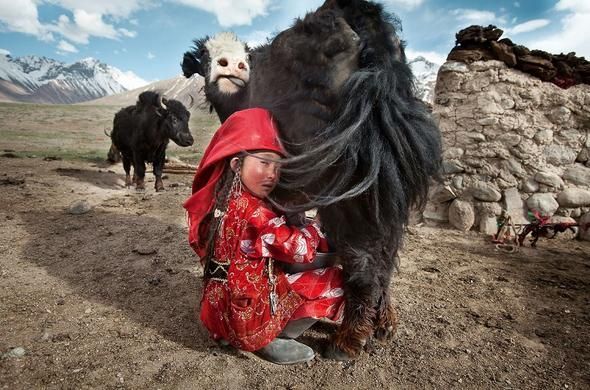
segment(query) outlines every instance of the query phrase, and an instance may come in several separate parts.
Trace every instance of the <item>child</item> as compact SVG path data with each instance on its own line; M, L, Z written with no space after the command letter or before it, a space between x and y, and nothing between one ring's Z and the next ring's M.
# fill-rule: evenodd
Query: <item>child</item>
M311 263L318 249L327 250L327 244L316 221L302 228L290 227L283 216L277 215L265 200L279 180L279 160L285 153L279 141L275 124L268 110L256 108L236 112L226 120L213 137L201 161L193 182L193 194L185 203L189 218L189 243L200 257L204 267L204 291L201 303L201 320L214 339L246 351L256 351L257 355L277 364L290 364L311 360L314 356L313 349L294 340L319 318L340 319L343 311L343 298L341 270L335 266L287 275L281 270L277 263Z

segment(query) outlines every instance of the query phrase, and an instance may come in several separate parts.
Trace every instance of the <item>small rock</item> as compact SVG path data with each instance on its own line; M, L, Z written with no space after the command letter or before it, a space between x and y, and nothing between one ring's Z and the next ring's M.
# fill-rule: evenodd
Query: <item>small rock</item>
M74 215L79 215L84 214L88 212L92 209L92 207L88 201L84 200L79 200L74 202L70 205L68 209L68 213Z
M475 215L473 206L470 202L456 199L451 203L449 210L449 222L457 229L462 231L466 231L470 230L474 223L475 219Z
M25 349L22 347L17 347L15 348L14 348L2 355L5 358L19 358L23 357L26 353Z
M539 183L544 184L550 187L561 189L564 187L564 183L560 176L556 174L551 172L547 172L543 171L544 172L537 172L533 179Z
M577 188L568 188L560 193L557 198L557 201L561 207L574 207L586 206L590 205L590 191Z
M498 232L498 228L497 219L495 216L482 216L484 217L480 217L479 230L482 233L488 235L493 235L497 233Z
M546 193L542 194L535 194L529 197L526 202L529 210L534 210L538 211L542 215L549 216L553 215L560 205L551 194Z
M484 182L478 182L473 185L471 189L473 197L477 199L482 201L493 202L498 202L502 197L501 193L492 185Z
M137 253L141 255L150 255L155 254L158 252L157 248L152 247L148 247L138 246L133 249L133 252Z

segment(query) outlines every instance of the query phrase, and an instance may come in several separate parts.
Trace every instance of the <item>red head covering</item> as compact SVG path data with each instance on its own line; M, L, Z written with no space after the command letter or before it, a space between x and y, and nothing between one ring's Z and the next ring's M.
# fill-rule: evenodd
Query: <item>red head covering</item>
M223 174L226 159L241 152L251 150L269 150L285 156L285 152L280 143L276 126L269 111L259 108L253 108L236 112L229 117L216 132L210 142L201 160L194 179L192 189L193 194L183 205L188 212L189 228L189 243L201 258L205 253L207 245L207 238L200 234L200 225L204 218L214 205L215 201L215 186Z

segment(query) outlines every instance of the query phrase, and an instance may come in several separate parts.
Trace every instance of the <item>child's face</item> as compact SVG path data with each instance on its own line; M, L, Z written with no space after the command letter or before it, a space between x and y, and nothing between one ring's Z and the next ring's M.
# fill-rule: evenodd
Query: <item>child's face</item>
M280 163L276 161L282 157L276 153L270 152L259 152L248 155L244 158L241 170L241 179L244 186L254 195L260 198L264 198L270 194L275 187L279 179L280 171L279 173Z

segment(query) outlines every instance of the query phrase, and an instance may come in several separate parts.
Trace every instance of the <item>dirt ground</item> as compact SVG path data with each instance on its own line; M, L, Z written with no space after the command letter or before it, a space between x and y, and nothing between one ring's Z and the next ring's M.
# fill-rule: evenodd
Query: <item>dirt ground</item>
M497 251L484 236L428 226L410 227L402 257L401 270L391 288L402 320L395 339L352 362L334 362L318 356L309 364L281 367L261 360L252 354L221 347L210 340L195 315L202 286L200 276L202 272L186 242L185 216L181 204L190 192L191 175L168 175L164 193L154 193L152 180L144 194L123 188L123 168L86 162L1 157L0 162L0 350L0 389L62 388L219 389L398 388L588 388L590 384L590 285L590 242L541 239L538 249L524 248L514 255ZM332 329L322 325L304 333L301 340L321 352ZM68 207L78 200L86 200L93 208L81 216L68 213Z

